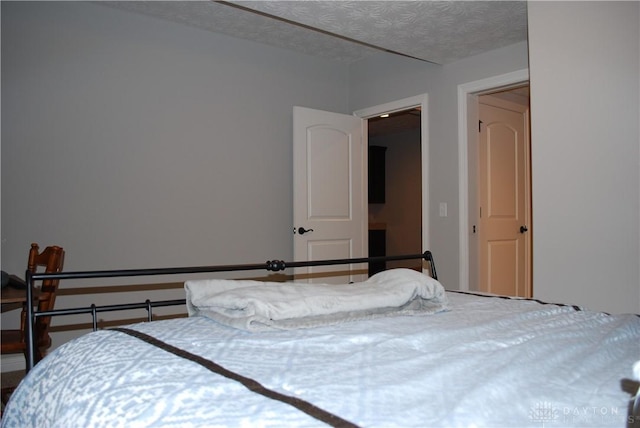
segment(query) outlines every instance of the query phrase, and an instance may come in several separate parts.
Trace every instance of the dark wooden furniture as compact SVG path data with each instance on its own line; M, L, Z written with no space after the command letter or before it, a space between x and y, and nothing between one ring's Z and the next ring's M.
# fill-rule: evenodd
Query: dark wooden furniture
M21 304L22 308L20 329L1 329L1 354L12 354L23 353L26 358L27 350L26 331L27 325L26 321L27 289L18 289L6 286L2 291L2 301L3 307ZM28 258L28 270L32 273L36 273L39 267L44 267L44 273L56 273L62 271L64 260L64 250L58 246L50 246L40 253L38 244L32 243ZM32 291L33 304L37 303L38 310L42 311L53 310L55 298L59 283L59 279L44 279L40 288ZM37 320L35 327L35 352L34 359L38 362L44 355L45 350L51 346L51 339L49 335L49 328L51 317L43 317ZM0 398L3 404L7 403L10 396L17 385L2 386Z
M2 329L1 334L1 354L7 354L26 353L25 329L26 325L26 291L7 287L2 290L2 303L22 303L21 329ZM40 253L38 244L33 243L31 247L28 259L28 270L32 273L36 273L39 267L44 267L44 273L54 273L62 271L64 260L64 250L58 246L50 246ZM39 311L53 310L59 279L43 280L39 289L34 290L34 297ZM51 340L49 333L50 317L42 317L37 320L35 329L36 351L36 359L41 359L45 350L51 346Z
M26 289L20 289L9 286L2 289L1 298L0 297L1 308L1 312L4 313L9 311L23 308L23 307L26 302ZM34 302L38 300L43 297L38 290L34 290L33 298Z

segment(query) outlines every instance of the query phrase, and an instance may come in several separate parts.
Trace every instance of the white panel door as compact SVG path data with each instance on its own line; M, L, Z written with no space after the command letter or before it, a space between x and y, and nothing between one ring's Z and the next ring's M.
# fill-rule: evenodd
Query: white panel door
M337 259L367 256L366 212L366 176L365 161L364 120L353 116L299 107L293 107L293 202L294 261ZM319 267L299 269L295 273L297 281L303 279L312 282L342 283L363 280L366 266L343 265L335 267Z
M525 134L527 114L488 104L479 103L479 114L481 122L479 153L479 197L480 201L479 238L479 290L497 294L530 297L530 289L527 273L529 269L528 232L528 220L529 198L527 182L528 135Z

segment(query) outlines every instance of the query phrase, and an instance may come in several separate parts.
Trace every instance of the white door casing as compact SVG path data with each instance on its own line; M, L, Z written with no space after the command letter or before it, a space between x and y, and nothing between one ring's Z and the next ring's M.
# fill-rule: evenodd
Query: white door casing
M366 167L366 143L363 139L365 122L358 117L295 106L293 112L293 219L294 261L340 259L367 256L367 216ZM327 272L336 272L336 267L313 267L295 269L296 281L339 283L365 280L366 265L343 265L340 269L341 275L327 274Z
M469 198L470 198L469 186L475 183L476 176L470 176L469 165L469 142L477 138L477 113L471 114L476 105L475 94L499 88L526 83L529 79L529 69L522 69L516 71L458 85L458 164L459 178L458 182L459 190L459 257L458 261L459 269L459 284L458 289L465 291L470 290L470 246L471 228L475 220L475 206L470 210Z
M479 139L478 193L479 197L478 241L479 245L479 290L498 294L531 297L528 274L530 269L529 256L529 219L528 164L529 142L527 130L528 107L513 104L488 96L480 97L479 114L481 123Z

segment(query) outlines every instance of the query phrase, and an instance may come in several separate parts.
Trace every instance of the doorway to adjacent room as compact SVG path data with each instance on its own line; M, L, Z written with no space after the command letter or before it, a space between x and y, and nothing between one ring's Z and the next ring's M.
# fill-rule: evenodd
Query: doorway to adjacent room
M368 119L369 168L368 173L368 197L369 251L370 256L410 254L418 254L422 252L422 205L421 118L422 114L419 107L388 114ZM391 267L405 267L420 270L422 265L418 260L391 262L372 267L373 272Z
M384 175L382 199L380 191L369 188L368 214L370 255L418 254L430 248L428 208L429 204L428 179L428 94L424 94L356 111L355 115L367 120L369 155L369 183L373 184L381 176L380 167ZM405 261L377 267L406 267L419 269L423 267L419 262Z

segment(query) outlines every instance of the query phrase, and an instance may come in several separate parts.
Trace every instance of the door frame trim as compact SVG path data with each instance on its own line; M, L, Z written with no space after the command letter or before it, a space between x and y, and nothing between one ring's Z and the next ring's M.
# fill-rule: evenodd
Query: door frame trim
M419 95L398 100L362 109L354 111L353 115L366 120L367 119L387 113L392 113L418 107L421 107L421 143L422 195L422 246L423 250L430 250L429 217L429 142L428 113L428 94L424 93ZM364 134L368 141L368 134L365 126Z
M529 81L529 70L528 68L458 85L458 159L459 181L459 208L460 212L459 221L459 290L469 291L469 181L468 158L468 135L469 131L468 116L469 109L468 100L469 96L475 93L523 83Z

